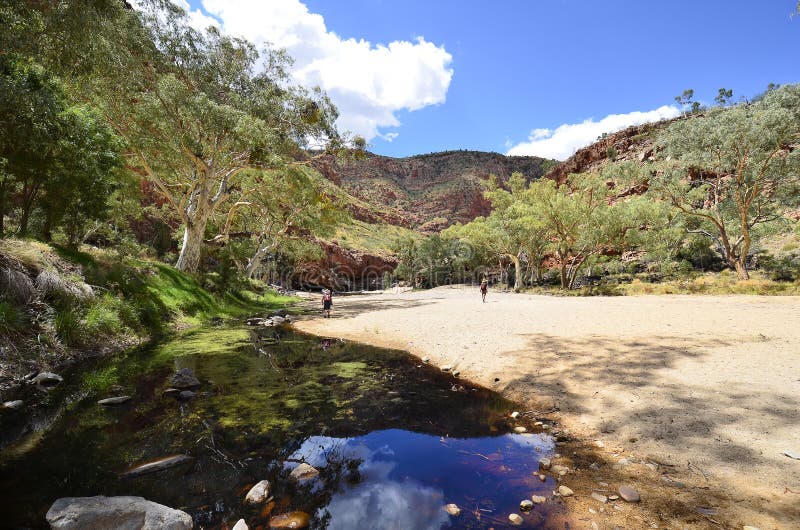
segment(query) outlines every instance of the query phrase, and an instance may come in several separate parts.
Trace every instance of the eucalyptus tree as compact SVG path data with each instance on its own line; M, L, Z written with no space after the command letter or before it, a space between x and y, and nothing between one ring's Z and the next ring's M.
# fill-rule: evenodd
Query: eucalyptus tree
M291 166L283 170L269 170L249 171L243 178L245 190L227 211L220 234L208 242L222 245L232 237L246 237L252 241L254 249L243 271L250 278L254 277L268 257L272 256L284 246L294 241L312 241L316 238L331 235L338 224L346 219L347 215L336 199L327 193L320 176L313 169L301 166ZM307 248L294 244L293 248Z
M317 89L309 90L293 85L288 70L291 60L284 52L268 49L260 52L248 41L223 35L213 28L198 32L188 25L185 12L166 0L145 0L113 22L106 36L106 58L103 71L84 78L82 88L95 101L106 119L126 142L129 164L151 181L183 228L182 245L175 267L194 272L200 263L201 249L209 222L216 215L220 215L262 182L244 177L249 170L279 170L307 162L306 148L339 142L339 136L332 125L338 114L326 95Z
M613 189L608 186L605 179L596 174L571 174L565 183L559 185L548 178L530 183L531 201L546 228L551 252L559 264L561 288L572 289L580 272L590 259L605 251L622 251L634 245L636 232L643 227L648 200L641 197L616 199Z
M749 279L747 258L754 244L771 224L779 221L787 208L797 208L800 193L800 85L788 85L767 93L756 103L711 111L708 115L673 123L659 140L666 159L657 164L650 189L686 216L689 232L703 235L713 242L726 264L737 272L739 279Z

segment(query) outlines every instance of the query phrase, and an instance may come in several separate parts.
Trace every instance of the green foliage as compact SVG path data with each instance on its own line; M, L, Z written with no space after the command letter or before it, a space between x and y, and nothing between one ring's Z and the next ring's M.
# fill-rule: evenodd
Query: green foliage
M741 279L747 279L748 257L754 244L776 223L781 222L784 209L794 204L800 191L800 151L789 147L800 138L800 85L791 85L769 92L757 103L710 111L705 116L675 122L662 135L659 142L667 159L657 165L650 183L653 195L669 203L684 216L689 232L703 235L712 241L727 265L737 270Z
M0 336L4 335L7 336L16 331L23 324L23 318L18 308L10 302L0 299Z
M82 342L84 335L81 320L71 307L70 308L57 309L54 316L53 323L57 337L65 344L71 346L79 346Z

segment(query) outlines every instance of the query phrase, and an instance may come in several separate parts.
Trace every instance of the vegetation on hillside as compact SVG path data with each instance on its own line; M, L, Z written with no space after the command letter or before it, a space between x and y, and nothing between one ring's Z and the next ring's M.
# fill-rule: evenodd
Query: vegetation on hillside
M748 282L751 268L762 268L765 278L742 288L747 293L762 281L800 281L800 264L796 241L800 233L797 216L800 203L800 85L773 87L753 101L731 104L727 89L720 92L719 105L652 129L653 156L622 160L610 156L594 170L569 176L561 182L543 179L526 184L521 175L515 175L504 188L491 178L486 184L485 197L493 204L491 214L445 230L433 244L415 246L413 252L405 252L399 273L403 280L456 266L461 269L441 274L425 283L436 285L463 276L476 280L481 275L508 274L514 289L556 282L566 291L584 284L629 282L637 278L627 275L641 273L651 281L669 280L727 268L734 270L739 282ZM429 252L427 247L470 248L471 260L460 260L452 253ZM770 240L790 238L780 249L770 248ZM764 286L763 292L788 290Z

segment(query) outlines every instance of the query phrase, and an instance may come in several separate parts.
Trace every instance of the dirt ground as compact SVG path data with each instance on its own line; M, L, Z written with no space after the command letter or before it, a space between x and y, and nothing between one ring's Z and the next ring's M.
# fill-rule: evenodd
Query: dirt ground
M498 391L530 407L528 418L552 418L566 434L563 452L570 452L574 476L564 477L576 491L575 505L587 527L664 528L741 528L746 524L761 529L800 529L800 461L784 455L784 451L800 454L800 297L711 296L551 297L491 291L483 304L476 288L456 286L416 292L387 291L383 293L335 298L333 319L309 318L295 324L302 331L406 350L441 367L449 365L463 377ZM591 504L590 491L614 487L615 480L630 483L642 492L642 503L614 509Z

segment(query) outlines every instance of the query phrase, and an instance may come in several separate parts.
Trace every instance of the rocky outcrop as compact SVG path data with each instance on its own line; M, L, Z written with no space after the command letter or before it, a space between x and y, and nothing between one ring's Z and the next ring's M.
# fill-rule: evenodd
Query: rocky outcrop
M574 155L549 170L543 177L563 183L569 174L588 172L598 169L602 163L609 159L616 161L632 160L641 162L652 159L655 153L654 132L674 120L665 121L634 126L608 135L599 139L594 143L577 151ZM631 194L636 192L631 190Z
M193 526L192 518L186 513L147 500L141 497L98 497L63 498L56 500L45 515L52 530L81 530L90 528L94 530L191 530Z
M299 267L297 275L293 280L294 286L300 288L314 288L323 287L338 291L365 290L381 288L384 274L394 271L398 264L397 258L389 254L381 255L345 248L331 242L318 241L325 257L316 261L306 263Z
M339 160L332 157L322 158L314 162L316 169L327 178L355 197L378 208L372 210L356 207L350 209L356 218L368 222L382 221L391 224L415 228L434 221L439 221L430 227L431 231L458 221L467 222L489 212L489 203L483 198L481 182L493 174L504 183L513 172L520 172L529 180L541 177L554 162L536 157L510 157L495 153L471 151L449 151L402 158L394 158L367 153L363 159Z

